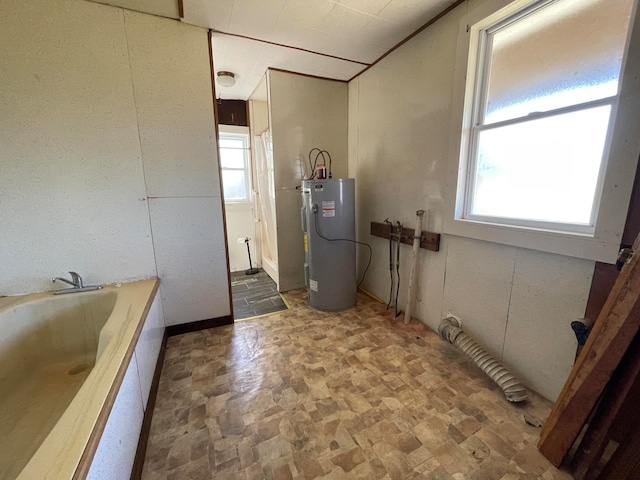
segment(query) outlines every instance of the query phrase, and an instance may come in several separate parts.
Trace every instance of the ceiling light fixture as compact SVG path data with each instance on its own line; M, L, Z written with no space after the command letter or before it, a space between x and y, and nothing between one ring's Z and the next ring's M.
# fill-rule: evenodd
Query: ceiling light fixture
M235 76L232 72L226 71L219 71L217 74L217 83L222 86L225 87L231 87L235 84L236 80L235 81Z

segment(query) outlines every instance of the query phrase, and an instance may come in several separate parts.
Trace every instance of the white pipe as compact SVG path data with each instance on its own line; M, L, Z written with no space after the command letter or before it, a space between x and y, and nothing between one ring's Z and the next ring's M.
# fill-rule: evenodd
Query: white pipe
M467 356L497 384L501 389L509 402L518 402L523 401L528 398L528 393L526 389L501 363L496 360L478 343L461 329L458 321L451 317L444 318L438 328L438 332L442 338L456 346Z
M405 310L404 323L409 324L411 320L412 310L412 305L415 294L414 295L415 283L415 278L417 270L418 256L422 234L422 221L425 210L418 210L416 213L416 224L414 234L412 255L410 273L408 291L408 296L407 305Z

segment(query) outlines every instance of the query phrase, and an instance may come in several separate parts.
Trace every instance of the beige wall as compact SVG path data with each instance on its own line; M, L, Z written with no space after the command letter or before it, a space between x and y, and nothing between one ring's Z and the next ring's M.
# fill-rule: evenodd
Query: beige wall
M250 128L253 135L260 135L264 132L269 129L268 106L266 101L249 100L251 107L251 117Z
M11 0L0 3L0 67L3 80L0 86L1 201L2 247L0 251L0 296L53 288L48 279L76 269L89 284L130 280L158 275L162 280L161 290L167 324L171 324L229 315L229 303L206 30L170 20L79 0L42 0L27 2Z
M178 0L88 0L91 1L121 7L141 12L150 13L154 15L177 19L179 18L179 9Z
M386 241L369 235L369 223L390 218L414 227L416 209L428 209L430 215L425 228L440 233L442 227L448 165L457 37L460 18L468 12L464 3L349 84L349 173L356 178L358 238L372 244L374 251L373 261L363 288L386 300L389 292L388 245ZM576 340L570 328L570 321L583 316L594 267L593 262L443 234L440 252L421 251L418 295L415 316L433 329L450 312L462 318L464 329L476 338L528 385L550 399L556 398L572 366L576 349ZM400 302L403 311L406 305L410 246L402 249Z
M301 191L297 188L305 175L305 165L308 172L308 153L314 147L326 150L332 155L333 178L346 178L348 173L347 146L348 84L342 82L326 80L270 70L268 74L269 102L275 172L279 290L284 291L304 287L304 252L300 217L301 201Z
M250 237L250 242L251 256L252 264L254 268L260 267L260 260L256 253L256 242L254 230L253 203L230 203L226 202L225 207L227 234L227 241L229 249L229 257L230 271L234 272L246 270L249 266L246 244L237 242L241 238Z

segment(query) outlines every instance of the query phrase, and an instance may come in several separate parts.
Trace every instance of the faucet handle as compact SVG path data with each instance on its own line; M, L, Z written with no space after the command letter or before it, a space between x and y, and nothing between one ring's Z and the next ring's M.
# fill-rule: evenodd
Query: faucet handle
M83 281L81 277L78 273L71 271L69 273L71 276L73 283L77 285L78 288L83 288Z

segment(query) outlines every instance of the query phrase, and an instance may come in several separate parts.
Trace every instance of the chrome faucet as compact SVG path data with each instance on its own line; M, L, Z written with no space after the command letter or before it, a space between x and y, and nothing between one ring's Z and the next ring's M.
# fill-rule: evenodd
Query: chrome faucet
M51 280L53 284L57 281L61 281L68 284L73 286L73 287L78 289L83 288L83 282L81 277L78 273L71 271L69 273L71 276L72 280L70 281L64 278L58 277L52 278Z
M82 278L81 277L78 273L74 272L70 271L72 272L69 272L72 278L72 282L78 287L76 288L82 288L84 287Z
M74 288L67 288L54 291L54 295L64 294L69 293L84 292L88 291L99 290L103 288L102 285L84 286L83 281L81 277L78 273L74 272L69 272L71 276L71 280L59 277L55 277L50 280L53 282L60 281L69 284Z

